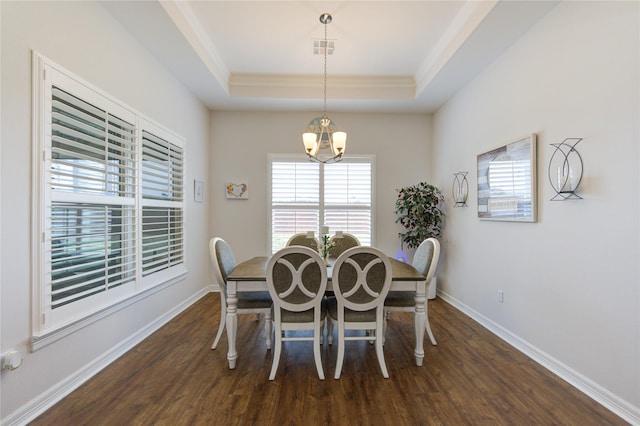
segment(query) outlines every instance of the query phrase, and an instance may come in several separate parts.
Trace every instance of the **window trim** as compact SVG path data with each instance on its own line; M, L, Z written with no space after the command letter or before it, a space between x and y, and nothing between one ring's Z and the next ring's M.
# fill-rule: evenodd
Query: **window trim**
M31 243L32 261L32 325L31 350L37 350L94 322L184 279L187 273L186 264L186 228L185 224L186 202L184 195L186 188L186 142L183 138L160 125L38 53L32 51L32 204L32 239ZM135 162L135 188L132 204L135 209L135 229L134 233L136 264L134 281L103 293L102 297L88 298L80 309L69 308L61 320L51 324L51 310L47 307L48 259L46 235L48 227L47 212L52 203L50 184L51 148L50 143L51 125L49 121L52 85L60 80L64 81L62 88L82 95L83 100L98 106L108 104L110 113L122 114L135 125L135 148L138 153ZM172 144L179 146L183 153L182 180L182 199L179 204L182 214L182 264L149 275L147 281L142 278L141 242L142 228L142 193L140 186L142 176L141 137L143 130L162 132ZM99 199L88 195L87 200ZM53 76L47 76L46 72L53 72Z
M267 168L268 172L267 183L267 220L266 227L268 231L267 238L267 253L272 253L272 210L273 206L272 197L272 166L274 161L280 161L295 160L301 162L305 162L309 161L307 156L302 154L279 154L269 153L267 156ZM358 155L347 155L343 156L344 161L359 162L368 162L371 166L371 203L370 207L371 211L371 246L375 246L376 240L376 219L375 215L376 209L376 158L375 154L362 154ZM321 189L324 185L324 169L320 167L319 182ZM324 205L324 191L320 190L319 200L320 206ZM322 213L324 210L321 206L320 211Z

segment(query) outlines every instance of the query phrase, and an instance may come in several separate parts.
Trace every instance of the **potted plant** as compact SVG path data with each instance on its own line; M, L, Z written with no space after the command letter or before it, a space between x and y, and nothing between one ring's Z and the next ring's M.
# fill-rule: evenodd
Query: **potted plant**
M421 182L416 185L405 187L398 191L398 197L395 204L395 212L398 216L395 223L402 223L407 232L398 233L403 245L405 244L410 248L415 249L427 238L431 237L438 238L441 234L441 228L443 223L444 213L440 208L440 203L444 201L444 197L438 188L425 182ZM433 299L436 297L436 277L433 277L427 293L427 299Z
M403 244L406 244L410 248L417 248L424 239L431 237L438 238L441 234L441 228L443 223L444 213L440 208L440 203L444 201L444 197L438 188L425 182L421 182L416 185L405 187L398 191L398 197L395 204L395 212L397 215L396 223L400 223L407 231L398 234Z

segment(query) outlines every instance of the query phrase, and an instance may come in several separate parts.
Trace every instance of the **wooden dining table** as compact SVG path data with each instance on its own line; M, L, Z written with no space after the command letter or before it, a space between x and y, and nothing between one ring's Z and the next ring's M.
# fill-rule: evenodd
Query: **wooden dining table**
M236 347L237 323L237 292L267 291L266 276L267 264L270 258L266 256L258 256L237 264L227 279L227 307L226 324L228 343L228 360L230 370L235 368L238 355ZM414 319L416 343L414 353L417 366L422 366L424 357L424 350L423 343L425 328L426 277L410 265L395 259L389 258L392 268L392 276L391 291L415 291L415 312ZM331 276L335 259L329 259L327 290L333 290Z

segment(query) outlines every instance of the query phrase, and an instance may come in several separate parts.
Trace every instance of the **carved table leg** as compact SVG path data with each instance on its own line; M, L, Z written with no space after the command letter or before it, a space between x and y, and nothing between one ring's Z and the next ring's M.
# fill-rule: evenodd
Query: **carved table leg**
M227 310L226 323L228 342L228 353L227 357L229 362L229 368L234 369L236 365L236 361L238 356L236 349L237 319L237 304L238 300L237 295L237 283L233 281L229 281L227 284Z
M425 311L426 293L425 282L418 282L416 287L414 325L415 325L416 343L415 354L417 366L422 366L424 357L424 349L423 344L425 329L425 323L426 315Z

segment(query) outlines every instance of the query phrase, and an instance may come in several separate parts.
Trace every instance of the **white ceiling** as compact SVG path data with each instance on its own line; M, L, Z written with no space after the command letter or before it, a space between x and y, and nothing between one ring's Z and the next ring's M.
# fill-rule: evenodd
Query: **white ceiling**
M124 27L200 99L213 110L299 110L322 111L324 56L313 54L313 40L324 38L324 26L318 19L322 12L332 13L333 22L327 26L327 38L335 41L335 51L327 60L327 111L433 112L490 63L559 2L553 1L204 1L154 1L107 1L101 2Z

